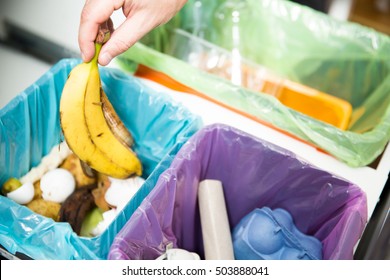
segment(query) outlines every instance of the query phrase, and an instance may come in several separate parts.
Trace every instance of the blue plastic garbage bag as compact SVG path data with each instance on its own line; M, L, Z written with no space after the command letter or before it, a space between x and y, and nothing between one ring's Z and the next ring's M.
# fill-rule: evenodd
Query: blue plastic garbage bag
M218 180L222 182L231 231L248 214L256 208L268 207L272 209L279 208L286 210L292 215L295 225L302 233L316 237L322 244L322 259L352 259L354 249L364 229L367 219L366 195L359 187L344 179L306 163L291 152L273 144L254 137L237 129L228 126L215 124L202 129L188 140L177 154L170 167L159 178L154 188L114 239L108 257L110 259L155 259L165 252L167 245L172 244L177 247L204 255L199 209L197 199L199 181L207 179Z
M169 165L178 149L201 125L200 119L181 106L175 104L165 95L150 89L137 79L115 69L101 68L101 76L104 90L126 127L130 130L136 143L134 149L143 164L145 183L114 221L102 235L92 238L79 237L72 230L68 223L58 223L35 213L3 196L0 196L0 244L12 253L21 252L35 259L106 259L112 240L152 188L158 177ZM81 60L66 59L59 62L35 83L15 98L0 111L0 186L10 177L21 177L33 167L39 164L41 159L56 145L63 141L59 119L59 103L63 87L70 72Z

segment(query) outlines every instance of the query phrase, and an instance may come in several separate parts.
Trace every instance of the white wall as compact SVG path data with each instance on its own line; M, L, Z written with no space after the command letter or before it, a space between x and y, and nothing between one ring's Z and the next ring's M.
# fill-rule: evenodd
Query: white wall
M0 19L9 21L47 39L60 43L65 47L78 51L77 37L80 15L84 2L83 0L26 0L1 0L0 9ZM0 29L0 34L4 36L4 29L2 25Z

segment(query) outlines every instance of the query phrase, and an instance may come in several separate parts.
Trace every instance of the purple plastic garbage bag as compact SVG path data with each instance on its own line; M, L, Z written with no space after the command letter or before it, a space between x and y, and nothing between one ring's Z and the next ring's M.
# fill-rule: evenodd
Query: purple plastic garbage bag
M198 183L205 179L213 179L222 181L231 231L242 218L256 208L268 207L272 209L283 208L291 214L297 227L302 233L313 236L321 241L323 248L322 259L352 259L354 247L360 238L367 221L367 203L365 193L356 185L307 163L288 150L254 137L237 129L225 125L215 124L203 128L190 138L176 155L170 167L159 177L153 190L145 199L114 239L108 255L108 259L155 259L165 252L166 246L171 243L176 247L198 253L203 258L204 254L197 195Z

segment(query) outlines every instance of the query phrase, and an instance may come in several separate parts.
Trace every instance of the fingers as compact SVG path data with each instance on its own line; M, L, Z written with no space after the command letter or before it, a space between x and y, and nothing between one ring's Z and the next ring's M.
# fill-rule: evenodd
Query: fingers
M124 52L132 46L152 29L155 27L154 22L156 21L150 20L150 16L143 12L139 12L141 13L136 13L125 21L122 25L117 28L111 36L107 43L103 45L99 57L98 63L104 66L108 64L113 58L120 54Z
M101 65L106 65L115 57L128 49L155 27L166 22L184 5L187 0L166 0L162 1L140 0L87 0L82 12L79 30L79 44L83 60L88 63L93 57L95 53L94 43L99 29L99 25L108 20L114 11L122 7L123 11L127 18L121 26L111 34L111 38L102 47L98 60Z
M78 40L82 58L84 62L89 62L93 58L95 51L94 42L96 38L98 31L99 25L108 20L113 12L114 11L114 7L110 1L100 0L90 0L86 1L85 5L82 11L80 23Z

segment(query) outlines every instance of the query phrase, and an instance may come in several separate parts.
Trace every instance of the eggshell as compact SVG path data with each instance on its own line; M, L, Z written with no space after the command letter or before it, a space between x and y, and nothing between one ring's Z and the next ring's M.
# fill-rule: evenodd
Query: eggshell
M125 179L120 179L110 178L111 184L105 194L105 199L108 204L114 207L118 208L118 210L122 209L130 200L136 193L145 181L142 177L135 177L131 178Z
M50 171L43 175L40 183L40 187L42 191L42 198L45 200L59 203L63 203L69 195L73 193L75 189L75 180L72 174L68 170L60 168L55 169Z
M34 196L34 187L32 183L31 182L27 182L15 190L11 192L7 193L7 197L20 204L27 204L32 201L32 200Z

